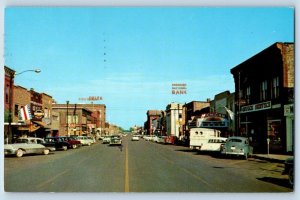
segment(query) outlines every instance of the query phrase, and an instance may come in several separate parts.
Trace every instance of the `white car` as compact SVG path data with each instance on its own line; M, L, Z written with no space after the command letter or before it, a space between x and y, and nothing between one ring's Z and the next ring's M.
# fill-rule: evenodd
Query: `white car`
M144 139L147 141L153 141L153 135L148 135L144 136Z
M223 137L216 137L218 138L214 138L208 139L207 143L203 143L202 147L201 145L200 151L218 152L222 151L221 150L221 146L225 145L227 138Z
M111 136L104 136L103 141L102 143L105 144L109 144L111 140Z
M166 136L159 136L157 140L157 143L160 143L165 144L165 140Z
M139 141L139 136L137 135L133 135L131 140L134 141Z
M72 136L73 138L79 141L80 141L83 146L86 145L87 146L91 146L94 142L94 141L90 139L86 136Z
M12 144L5 144L4 147L4 154L7 155L14 155L17 157L21 157L25 154L41 154L48 155L50 151L51 150L47 147L46 147L40 143L42 139L29 137L30 138L20 138L16 140L16 143Z

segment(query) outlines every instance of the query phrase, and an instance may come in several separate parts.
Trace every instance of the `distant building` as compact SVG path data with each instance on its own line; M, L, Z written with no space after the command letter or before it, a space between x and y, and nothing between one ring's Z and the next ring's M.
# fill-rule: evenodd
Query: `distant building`
M162 118L163 112L162 110L148 110L147 113L147 121L146 121L144 129L146 130L146 132L145 134L149 135L153 135L155 130L157 130L158 127L160 127L160 124L158 124L160 121L161 116Z
M294 106L294 73L295 67L294 54L294 43L283 43L277 42L230 70L234 78L235 84L236 119L237 134L249 137L254 145L254 151L259 152L267 152L268 142L270 153L280 153L293 152L294 148L294 114L293 110Z
M183 130L180 129L182 122L182 116L183 104L177 103L172 103L166 106L166 133L167 135L176 136L177 138L181 138L183 135Z
M58 113L59 115L59 129L57 135L63 136L76 135L81 135L92 134L91 130L88 128L95 126L95 120L92 116L92 111L88 109L84 106L75 104L53 104L52 107L53 112Z

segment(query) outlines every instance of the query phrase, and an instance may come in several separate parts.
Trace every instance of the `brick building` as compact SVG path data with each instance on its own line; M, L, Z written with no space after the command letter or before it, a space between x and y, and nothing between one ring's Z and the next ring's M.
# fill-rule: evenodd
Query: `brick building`
M156 123L158 123L160 118L162 117L163 113L163 111L161 110L148 110L147 113L147 121L146 121L144 129L147 131L146 135L153 135L156 128L160 126Z
M294 43L283 43L277 42L230 70L234 78L235 84L236 119L237 134L250 137L254 146L254 151L259 152L266 152L269 144L270 153L284 153L293 151L294 123L293 107L294 103Z
M5 75L4 80L4 138L8 141L10 142L12 139L12 127L15 125L12 120L13 118L13 92L14 86L13 88L14 82L14 77L15 71L6 66L4 66L4 71Z
M88 109L80 104L53 104L52 107L53 112L58 113L59 127L59 129L56 135L64 136L73 135L81 135L90 134L91 132L89 128L95 126L95 121L96 121L92 115L93 111Z

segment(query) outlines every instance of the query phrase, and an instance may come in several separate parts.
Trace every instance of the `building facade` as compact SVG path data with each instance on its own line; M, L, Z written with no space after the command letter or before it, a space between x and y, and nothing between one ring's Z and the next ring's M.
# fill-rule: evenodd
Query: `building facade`
M172 103L166 106L166 134L168 135L175 136L180 139L181 138L183 137L183 130L180 129L180 128L182 124L182 118L183 104L177 103Z
M146 121L144 129L146 130L146 135L153 135L155 131L159 127L160 127L158 123L161 121L159 120L162 116L163 115L163 111L161 110L148 110L147 113L147 121Z
M90 127L95 126L95 124L92 124L96 121L92 116L92 111L88 109L84 106L75 104L53 104L52 107L53 112L57 113L59 114L58 118L59 122L59 131L58 129L57 135L61 136L80 135L87 135L92 134L92 133L89 128Z
M249 137L252 141L254 147L254 151L261 152L282 153L293 152L294 122L293 108L294 100L294 43L281 43L277 42L230 70L235 80L236 126L237 134Z

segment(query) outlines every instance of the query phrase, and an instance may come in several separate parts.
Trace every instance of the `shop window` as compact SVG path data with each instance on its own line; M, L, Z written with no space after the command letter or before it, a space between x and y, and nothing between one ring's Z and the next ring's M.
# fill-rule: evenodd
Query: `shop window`
M270 146L270 150L281 150L282 146L282 141L281 124L281 120L268 120L268 125L267 134L269 141Z

